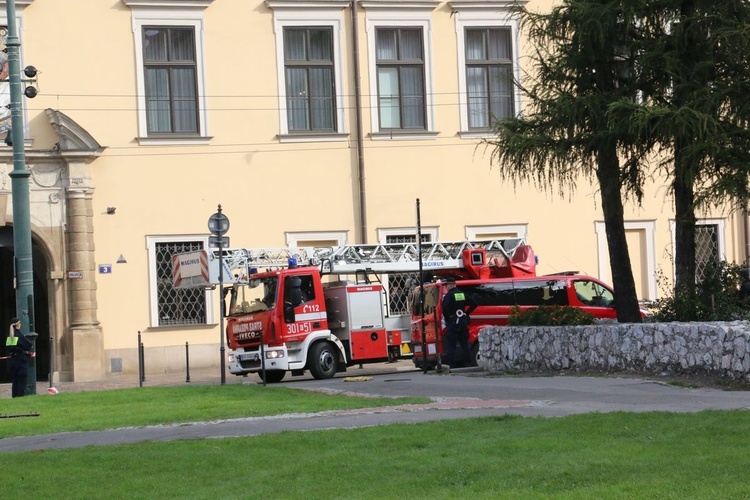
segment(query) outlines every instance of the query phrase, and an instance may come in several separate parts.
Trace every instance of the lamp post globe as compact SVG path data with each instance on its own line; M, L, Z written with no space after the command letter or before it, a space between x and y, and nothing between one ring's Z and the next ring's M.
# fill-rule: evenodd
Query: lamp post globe
M216 236L220 236L227 232L230 226L228 218L221 212L221 207L219 204L219 210L215 213L210 216L208 222L208 228L211 233Z

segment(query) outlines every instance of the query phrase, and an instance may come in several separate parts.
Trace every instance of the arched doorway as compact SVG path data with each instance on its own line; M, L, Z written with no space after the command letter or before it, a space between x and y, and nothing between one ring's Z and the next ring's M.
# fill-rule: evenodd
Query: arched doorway
M104 376L103 357L103 333L96 316L96 283L93 271L77 277L70 287L66 273L68 263L74 263L74 269L95 270L92 208L94 188L91 164L105 149L84 129L64 113L48 108L45 112L58 139L54 148L41 150L25 149L26 167L31 173L29 180L29 195L35 202L30 204L32 227L32 251L35 301L34 310L37 350L36 368L37 380L50 380L50 358L55 360L53 373L61 380L97 380ZM12 188L9 166L13 165L13 151L9 148L0 148L0 350L4 349L10 320L15 314L15 292L13 284L13 220L11 212ZM0 360L0 383L9 381L4 360ZM49 346L54 335L53 347Z
M34 288L34 326L38 336L36 340L36 375L38 381L49 381L50 363L50 324L47 280L48 272L47 260L43 250L32 237L32 249ZM12 226L0 227L0 337L4 348L6 338L11 318L16 316L16 299L14 286L13 233ZM10 383L7 360L2 360L0 364L0 383Z

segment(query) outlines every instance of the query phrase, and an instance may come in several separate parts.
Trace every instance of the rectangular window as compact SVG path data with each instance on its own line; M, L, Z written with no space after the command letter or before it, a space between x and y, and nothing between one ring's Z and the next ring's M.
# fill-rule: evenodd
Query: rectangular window
M172 267L172 256L179 253L203 250L203 243L194 241L174 242L156 242L154 248L154 261L156 273L156 292L158 316L158 326L202 325L207 323L207 315L206 294L204 288L195 288L177 289L173 288Z
M465 36L466 85L469 129L490 129L496 120L514 116L514 95L511 28L466 28Z
M515 300L514 287L512 282L502 282L482 284L477 285L461 286L460 289L470 295L476 302L478 306L511 306L515 305Z
M284 298L285 306L290 306L295 308L301 304L315 300L316 296L315 289L315 281L312 275L297 275L286 277L284 283Z
M289 132L319 131L336 131L333 50L333 34L331 28L323 27L321 28L284 28L284 56L287 105L287 118Z
M378 28L376 32L376 54L379 116L381 129L426 129L425 88L423 37L421 28Z
M514 282L515 296L517 305L522 306L541 306L558 305L563 306L568 305L568 300L566 284L564 281L554 280L548 281L518 281Z
M392 273L387 275L386 285L388 289L389 305L388 310L391 315L399 315L408 314L409 310L409 299L415 289L419 284L419 273ZM386 236L386 244L416 243L416 234L391 234ZM431 234L421 234L422 243L427 243L431 241Z
M142 31L143 35L143 55L147 128L149 135L170 134L197 135L199 131L195 34L194 27L170 27L144 26Z
M695 229L695 236L696 282L701 282L706 276L708 267L716 265L720 259L719 244L719 224L696 224Z

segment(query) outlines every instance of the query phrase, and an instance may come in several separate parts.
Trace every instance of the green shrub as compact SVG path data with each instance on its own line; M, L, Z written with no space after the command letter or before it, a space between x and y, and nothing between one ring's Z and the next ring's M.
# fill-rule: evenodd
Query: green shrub
M653 320L661 322L678 321L721 321L750 320L750 298L743 299L738 296L738 292L742 279L742 272L746 267L722 261L706 267L703 280L696 284L696 291L693 297L684 292L676 293L661 272L658 279L663 296L652 304Z
M519 306L514 306L511 310L509 318L509 325L516 326L556 326L579 325L590 325L595 323L595 317L579 308L554 305L556 306L541 306L523 310Z

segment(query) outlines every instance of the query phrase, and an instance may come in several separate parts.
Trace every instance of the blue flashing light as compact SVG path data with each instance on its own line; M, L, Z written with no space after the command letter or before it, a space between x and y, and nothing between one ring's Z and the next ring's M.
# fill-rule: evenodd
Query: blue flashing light
M293 269L297 267L297 259L293 257L292 257L288 259L288 267Z

